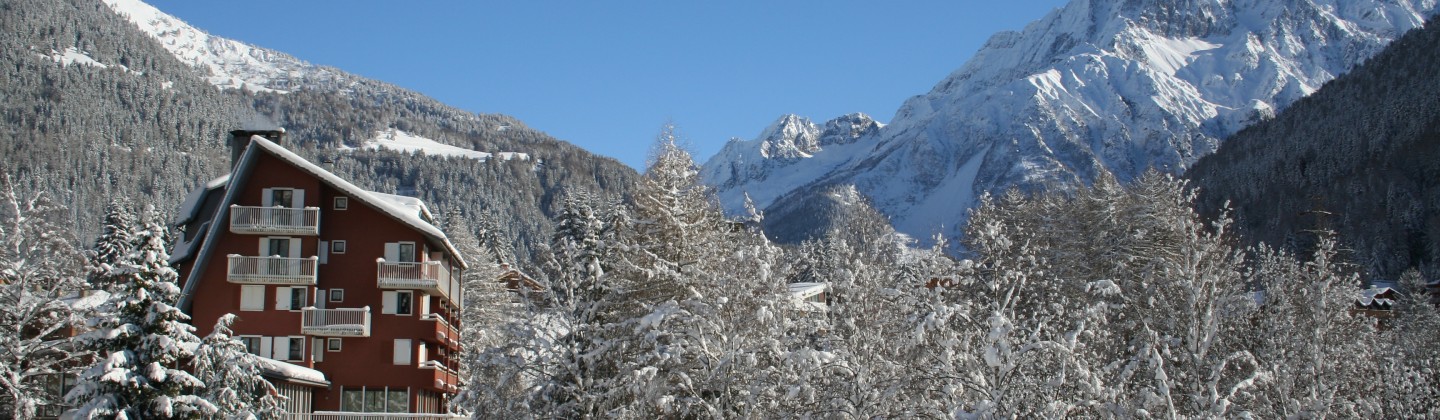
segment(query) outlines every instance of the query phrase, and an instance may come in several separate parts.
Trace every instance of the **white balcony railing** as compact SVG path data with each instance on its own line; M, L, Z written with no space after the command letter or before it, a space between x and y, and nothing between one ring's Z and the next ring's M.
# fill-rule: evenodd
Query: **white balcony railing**
M298 258L289 258L274 256L265 257L257 256L246 256L231 254L228 259L227 281L232 283L255 284L306 285L312 286L316 284L316 278L318 257Z
M259 207L232 205L230 209L231 232L241 234L278 234L301 235L318 235L319 213L319 208L315 207L295 208L273 207Z
M320 309L312 307L303 308L302 334L322 336L353 337L370 337L371 325L371 317L370 308L367 306L362 308Z
M458 290L452 289L456 286L452 281L449 270L439 262L387 262L381 257L377 262L377 275L378 287L384 289L419 289L428 294L441 296L448 300L454 295L458 294Z

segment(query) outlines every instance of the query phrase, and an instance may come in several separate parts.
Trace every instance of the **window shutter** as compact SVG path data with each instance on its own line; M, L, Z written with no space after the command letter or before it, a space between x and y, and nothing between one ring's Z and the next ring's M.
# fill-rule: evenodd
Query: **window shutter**
M313 307L314 306L318 309L326 309L326 290L321 289L317 289L316 296Z
M419 345L418 351L416 356L417 358L417 364L424 364L427 359L427 349L426 344L422 342Z
M266 188L262 190L262 207L269 207L273 206L273 195L272 188Z
M384 259L388 262L394 263L395 262L399 262L399 243L386 243L384 250Z
M260 355L266 357L273 356L273 337L261 337L260 340L261 343L260 348Z
M312 353L312 358L314 362L323 362L324 356L323 354L325 349L324 346L324 339L320 338L313 338L311 347Z
M299 209L304 207L304 189L298 189L293 190L292 202L290 207Z
M276 299L276 304L275 306L276 310L290 310L290 288L286 287L277 288Z
M420 310L419 314L422 315L430 314L430 295L421 295L419 299L420 306Z
M267 256L271 255L269 248L269 237L260 237L259 240L259 256Z
M288 360L290 345L290 341L288 337L278 337L274 341L274 350L271 358L277 360Z
M392 291L382 292L382 314L396 314L396 292Z
M411 362L411 339L396 339L394 342L394 354L393 363L396 365L409 365Z
M329 246L329 241L319 241L317 256L318 256L318 264L324 264L328 262Z
M243 285L241 292L241 310L246 311L259 311L264 310L263 302L265 286L261 285Z
M289 246L288 253L289 258L301 258L301 240L297 238L289 238L287 242Z

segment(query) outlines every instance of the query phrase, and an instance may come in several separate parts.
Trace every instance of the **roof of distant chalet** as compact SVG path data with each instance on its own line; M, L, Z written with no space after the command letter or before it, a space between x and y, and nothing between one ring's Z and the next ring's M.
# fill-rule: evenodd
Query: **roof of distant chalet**
M259 154L266 153L288 163L298 169L314 176L323 183L335 189L425 235L429 240L442 245L462 268L468 268L461 255L443 232L426 220L431 214L422 201L414 198L367 191L301 157L279 145L260 136L252 136L250 146L246 148L230 177L223 180L217 179L204 186L200 193L223 186L229 186L215 214L196 259L196 263L185 282L180 307L185 310L189 309L198 278L213 251L213 243L222 229L215 229L213 220L224 220L228 216L229 206L236 201L235 195L256 165ZM181 211L180 219L189 220L195 216L186 214L197 211L199 199L187 199Z

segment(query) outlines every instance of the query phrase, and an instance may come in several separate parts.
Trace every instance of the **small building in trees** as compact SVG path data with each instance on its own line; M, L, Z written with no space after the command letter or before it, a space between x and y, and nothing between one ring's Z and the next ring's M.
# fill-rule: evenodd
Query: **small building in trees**
M171 261L182 276L180 308L192 316L201 336L207 335L212 321L229 312L239 316L231 327L253 353L279 362L270 366L278 389L304 404L292 402L290 409L358 413L445 413L448 399L458 391L459 331L461 296L460 273L467 265L443 231L437 228L429 209L418 199L364 190L282 147L284 130L232 131L232 172L208 183L185 200L176 223L184 228Z

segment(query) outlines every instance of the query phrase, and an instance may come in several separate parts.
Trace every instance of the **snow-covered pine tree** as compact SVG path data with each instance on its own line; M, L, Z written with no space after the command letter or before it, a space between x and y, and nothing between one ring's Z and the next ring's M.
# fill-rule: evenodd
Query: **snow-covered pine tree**
M126 198L114 198L106 206L100 234L88 255L87 273L90 287L96 290L108 290L116 283L117 279L108 277L107 274L114 272L113 266L126 257L134 247L132 230L137 224L131 205Z
M554 337L541 355L547 366L547 380L541 391L542 413L559 417L596 416L604 415L613 396L607 393L617 374L618 360L611 355L614 332L610 328L622 320L617 311L621 302L622 290L610 274L614 263L616 222L622 218L621 209L585 191L567 190L564 196L545 271L549 280L547 317L542 318L556 325L534 325L533 331Z
M1428 286L1418 270L1412 268L1403 274L1399 283L1401 294L1393 306L1394 317L1382 343L1386 346L1380 350L1384 358L1382 368L1386 374L1381 378L1386 386L1385 392L1380 398L1384 411L1380 418L1440 418L1440 311L1436 307Z
M211 334L205 337L196 351L192 365L196 378L208 385L199 396L215 406L217 415L229 420L250 420L278 418L284 414L283 399L274 386L262 376L263 370L257 356L249 353L245 345L233 337L229 327L236 318L234 314L225 314L218 319Z
M92 330L79 337L86 347L96 352L99 360L81 373L78 383L65 398L78 407L79 418L111 417L122 419L146 419L182 418L214 414L217 408L198 395L205 384L181 368L192 360L200 339L193 334L194 327L186 323L190 318L173 305L181 295L176 282L178 275L168 264L165 227L156 211L151 207L146 209L134 233L134 249L107 274L120 278L105 306L107 311L90 319L87 324Z
M736 228L725 220L713 195L699 182L698 171L691 155L678 145L678 135L673 125L666 125L652 150L652 159L631 200L631 218L619 238L623 242L617 272L626 281L627 299L639 308L620 329L634 333L623 339L629 347L624 355L620 378L625 382L615 387L623 392L614 414L625 417L724 417L730 393L712 388L720 384L706 381L721 372L727 322L738 321L723 319L722 309L730 297L724 295L722 277L718 275L734 257L726 254L726 232Z
M510 351L525 352L533 348L534 341L528 339L528 329L515 327L525 322L524 313L528 302L518 298L500 281L504 273L500 267L501 261L514 260L512 256L483 247L467 221L456 213L447 213L446 229L452 241L470 267L462 273L462 305L460 313L462 349L460 373L465 385L450 406L453 411L481 418L504 417L527 411L537 375L533 373L527 359ZM503 240L500 234L487 231L495 226L482 222L480 235Z
M1316 418L1329 417L1352 418L1371 418L1380 416L1381 402L1376 399L1383 394L1384 377L1376 344L1380 339L1374 319L1352 312L1360 287L1359 277L1352 266L1341 259L1333 234L1322 230L1317 233L1316 247L1310 259L1303 262L1287 253L1261 250L1253 280L1263 288L1264 299L1256 318L1257 327L1251 340L1258 358L1270 371L1269 377L1256 389L1253 413L1259 417Z
M78 325L83 318L75 302L84 286L83 259L72 235L65 227L65 209L53 202L48 194L19 194L7 176L0 181L0 244L0 391L0 412L11 418L33 418L39 405L62 403L44 385L45 379L64 374L71 365L82 362L88 353L75 347L75 343L64 330Z

